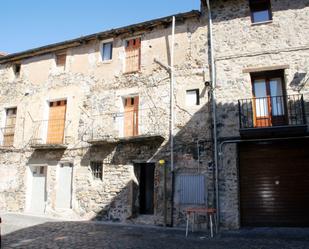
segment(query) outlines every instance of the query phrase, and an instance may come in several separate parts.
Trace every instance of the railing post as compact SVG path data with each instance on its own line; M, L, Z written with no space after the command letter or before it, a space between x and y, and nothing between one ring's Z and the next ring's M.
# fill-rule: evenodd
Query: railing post
M1 245L2 244L1 241L2 240L1 237L1 225L2 221L0 216L0 248L2 248Z
M242 128L241 115L241 109L240 100L238 100L238 104L239 114L239 122L240 130Z
M303 95L301 95L301 104L302 108L303 122L304 125L307 124L306 115L305 111L305 107L304 102Z

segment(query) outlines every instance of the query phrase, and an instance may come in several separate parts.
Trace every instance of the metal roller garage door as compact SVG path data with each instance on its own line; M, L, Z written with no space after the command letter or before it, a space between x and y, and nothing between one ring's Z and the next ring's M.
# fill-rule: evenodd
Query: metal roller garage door
M305 140L286 140L280 142L248 143L240 144L239 149L239 153L240 167L239 171L240 183L240 200L241 226L309 226L309 142Z

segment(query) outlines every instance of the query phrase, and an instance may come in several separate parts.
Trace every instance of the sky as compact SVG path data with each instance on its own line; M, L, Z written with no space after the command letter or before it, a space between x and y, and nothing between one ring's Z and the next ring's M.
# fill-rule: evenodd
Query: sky
M156 0L152 1L148 0L114 0L110 1L104 0L0 0L0 51L9 53L13 53L54 43L106 30L175 14L190 11L194 9L199 10L200 4L200 0Z

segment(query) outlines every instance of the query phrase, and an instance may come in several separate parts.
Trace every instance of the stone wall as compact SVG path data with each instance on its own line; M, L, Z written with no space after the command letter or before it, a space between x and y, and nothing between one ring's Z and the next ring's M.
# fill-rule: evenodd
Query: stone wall
M12 150L8 150L1 154L0 165L0 210L9 210L14 212L18 212L22 211L25 205L25 179L26 181L25 172L25 168L21 165L24 160L25 156L17 151Z
M284 73L287 94L304 94L305 102L309 101L309 82L305 83L309 73L309 51L308 34L309 26L308 22L309 0L290 1L286 0L271 0L273 19L270 23L260 24L251 24L250 13L248 1L244 0L225 1L221 0L213 2L212 6L214 22L214 43L215 49L217 81L218 134L220 140L230 137L239 137L238 99L252 98L252 89L250 75L245 69L260 69L275 66L285 68ZM239 215L237 145L225 145L223 152L223 165L221 164L219 170L219 180L220 184L219 193L220 199L221 223L225 226L231 228L239 227Z
M169 98L170 75L165 65L169 65L171 33L171 26L161 26L145 31L113 37L113 60L106 63L101 61L99 48L102 41L96 40L68 50L65 68L55 65L55 54L51 53L22 60L20 77L15 76L11 64L0 64L0 124L5 125L5 108L17 107L17 120L14 144L19 163L12 163L6 160L12 155L3 150L0 159L5 162L0 166L12 179L2 184L0 209L6 211L28 211L29 200L27 196L29 176L25 173L32 165L47 165L46 198L46 212L55 215L61 215L56 206L57 174L60 163L73 163L72 209L81 218L123 221L134 218L134 197L133 188L137 180L134 174L134 163L156 162L155 177L155 206L153 222L161 225L163 221L163 168L157 165L158 159L165 159L168 167L170 159L169 136ZM207 32L206 21L203 17L179 21L176 26L175 61L175 162L176 172L197 172L198 167L203 175L208 173L208 163L211 159L211 148L207 148L198 163L197 152L197 140L209 140L211 128L209 124L208 90L204 85L204 81L209 80L207 52ZM155 125L156 131L165 140L155 141L92 146L88 143L94 129L93 122L95 116L111 115L123 111L123 97L138 94L140 103L139 108L153 111L151 115L148 113L143 129L152 129ZM35 123L48 119L48 101L67 99L67 109L66 118L68 125L65 131L65 140L68 146L66 150L35 150L30 146L34 135ZM141 36L141 70L133 74L124 74L124 40L136 36ZM186 106L186 90L199 89L200 95L200 105L190 107ZM103 161L103 181L94 180L91 173L90 161ZM168 222L171 222L171 204L172 198L171 173L168 169L167 195L168 203ZM184 224L183 207L176 204L174 215L176 225ZM102 120L105 125L101 130L109 136L114 128ZM212 175L211 169L208 178Z

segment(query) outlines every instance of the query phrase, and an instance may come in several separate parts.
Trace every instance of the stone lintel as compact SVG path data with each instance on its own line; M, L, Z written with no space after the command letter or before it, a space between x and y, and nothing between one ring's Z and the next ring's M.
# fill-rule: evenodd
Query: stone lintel
M288 69L289 67L289 65L278 65L276 66L271 66L257 67L247 68L243 69L243 73L252 73L257 72L270 71L284 69Z

